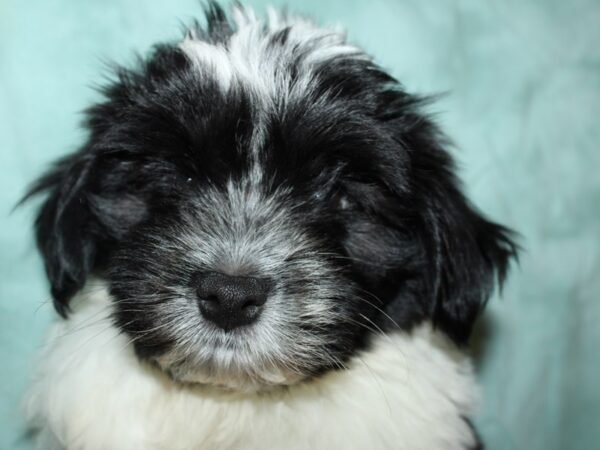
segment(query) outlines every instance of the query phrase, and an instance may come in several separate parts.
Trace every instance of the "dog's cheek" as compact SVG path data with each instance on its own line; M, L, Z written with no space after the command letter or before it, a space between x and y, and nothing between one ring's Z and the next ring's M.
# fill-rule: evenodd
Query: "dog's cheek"
M410 237L397 230L367 219L356 219L347 224L347 235L343 243L345 249L360 274L370 281L375 282L383 280L388 274L403 270L410 271L418 255L418 247L411 241Z
M177 261L158 246L149 244L157 239L148 232L143 231L134 235L129 243L119 248L110 262L107 275L114 304L114 312L116 324L132 341L137 355L145 360L159 356L169 351L175 343L174 336L169 327L169 312L176 309L175 301L178 295L175 290L183 281L176 280L178 284L173 284L173 280L169 278L169 267L178 267ZM145 238L141 239L139 234L144 234Z

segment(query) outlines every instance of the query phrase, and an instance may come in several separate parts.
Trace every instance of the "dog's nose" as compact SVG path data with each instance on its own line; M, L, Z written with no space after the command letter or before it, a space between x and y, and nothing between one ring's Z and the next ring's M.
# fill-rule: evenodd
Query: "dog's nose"
M251 277L232 276L216 272L201 273L196 278L197 293L200 310L205 319L209 320L224 330L230 330L245 325L249 325L257 319L267 299L272 284L268 279Z

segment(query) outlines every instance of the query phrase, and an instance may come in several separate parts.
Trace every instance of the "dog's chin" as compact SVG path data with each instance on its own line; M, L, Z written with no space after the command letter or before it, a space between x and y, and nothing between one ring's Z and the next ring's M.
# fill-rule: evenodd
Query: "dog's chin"
M272 363L268 366L255 366L248 364L230 365L226 367L213 363L201 363L181 362L173 364L168 357L164 356L154 359L160 369L169 375L174 382L184 385L194 385L212 387L226 391L232 391L244 393L253 393L263 391L268 391L287 387L301 382L306 379L306 375Z
M256 371L247 371L249 372L223 370L224 371L208 371L200 369L201 370L192 370L181 373L176 373L170 372L171 376L178 382L188 384L195 384L213 387L224 390L247 393L251 393L263 391L268 391L297 384L305 378L300 374L288 372L281 370L264 371L260 372Z

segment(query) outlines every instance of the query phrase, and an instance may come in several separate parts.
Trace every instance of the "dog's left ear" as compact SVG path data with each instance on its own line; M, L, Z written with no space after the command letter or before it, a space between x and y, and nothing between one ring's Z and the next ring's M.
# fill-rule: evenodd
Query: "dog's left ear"
M513 239L513 231L488 220L470 204L461 191L460 184L456 177L452 158L446 150L447 140L433 123L417 111L419 103L413 100L413 104L401 109L401 113L387 115L387 126L393 126L396 142L401 143L403 155L408 153L410 162L409 193L397 192L403 199L404 204L409 203L412 212L411 227L421 249L422 261L418 284L418 296L427 300L425 305L435 326L439 327L457 343L464 344L469 338L476 318L490 296L496 284L502 285L511 258L516 258L518 248ZM405 186L407 179L398 179L395 184Z
M504 281L510 259L517 256L517 247L513 240L511 231L486 219L470 204L461 191L459 182L455 177L452 159L443 147L443 141L439 138L431 140L430 132L420 135L416 134L412 137L417 145L413 150L413 187L419 200L419 217L423 225L420 233L426 256L426 269L423 280L430 295L433 323L441 328L458 343L466 343L469 337L476 318L490 296L496 283L501 286Z
M512 239L512 232L506 228L484 218L464 197L450 171L443 175L441 180L430 180L432 172L425 170L421 175L420 183L422 189L427 189L429 193L425 195L420 219L423 224L421 235L426 257L426 269L422 280L431 300L430 310L434 324L442 329L459 344L466 343L470 335L475 320L493 291L495 284L502 285L508 268L509 260L516 255L516 246Z

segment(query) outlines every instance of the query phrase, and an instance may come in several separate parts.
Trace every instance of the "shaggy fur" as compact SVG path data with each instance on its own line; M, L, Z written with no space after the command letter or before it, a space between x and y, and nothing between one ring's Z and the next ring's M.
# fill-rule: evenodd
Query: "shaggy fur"
M51 329L37 377L29 393L26 405L31 423L41 429L37 448L47 450L66 448L93 450L116 449L122 450L229 449L259 450L278 449L400 449L413 450L474 448L476 440L465 419L473 410L477 394L468 359L449 341L424 323L411 333L396 333L376 338L370 351L357 353L345 370L331 372L313 381L290 388L255 394L247 394L200 386L175 384L157 369L138 361L127 340L110 321L112 301L103 283L90 283L74 301L80 304L69 320L57 323Z
M320 28L305 20L272 13L264 23L249 10L236 6L229 17L217 5L209 4L206 27L195 25L177 45L161 45L134 70L119 69L117 79L104 90L105 100L87 111L88 143L61 161L33 187L29 195L49 193L36 222L38 245L44 257L56 309L64 318L56 326L28 403L44 449L52 440L69 449L330 448L334 445L348 448L467 449L478 445L468 421L474 390L468 364L458 353L497 279L502 280L515 247L506 229L483 218L461 194L441 132L421 111L422 100L403 92L401 86L337 31ZM243 286L266 286L264 303L251 303L253 321L214 320L206 306L215 300L205 290L204 279L231 280ZM92 275L101 281L98 293L85 287Z

